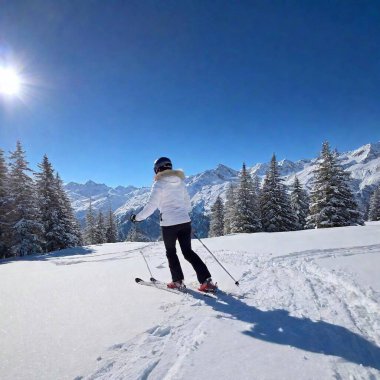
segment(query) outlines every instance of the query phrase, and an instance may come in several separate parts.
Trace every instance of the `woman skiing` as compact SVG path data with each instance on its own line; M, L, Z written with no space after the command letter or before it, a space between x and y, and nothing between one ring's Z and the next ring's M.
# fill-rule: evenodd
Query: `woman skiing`
M147 218L158 208L160 211L160 222L162 234L172 278L172 282L167 284L168 288L177 289L181 289L185 287L183 282L184 277L180 262L176 253L176 241L178 240L184 257L193 266L200 284L199 291L210 292L216 291L217 287L212 281L210 272L199 256L192 250L191 243L191 221L189 215L191 208L190 199L184 183L185 176L183 170L173 170L171 160L165 157L161 157L154 162L155 179L148 202L144 208L136 215L132 213L130 220L135 223L143 220Z

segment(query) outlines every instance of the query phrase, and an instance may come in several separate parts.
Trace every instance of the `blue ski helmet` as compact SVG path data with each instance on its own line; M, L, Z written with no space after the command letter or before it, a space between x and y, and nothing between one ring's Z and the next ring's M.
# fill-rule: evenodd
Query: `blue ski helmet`
M165 170L172 169L172 163L170 159L166 157L161 157L155 161L154 164L154 171L157 175L157 173Z

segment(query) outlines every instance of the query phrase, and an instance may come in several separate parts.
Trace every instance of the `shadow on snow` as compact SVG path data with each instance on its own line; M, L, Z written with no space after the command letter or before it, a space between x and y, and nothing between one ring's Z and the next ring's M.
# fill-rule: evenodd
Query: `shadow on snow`
M251 329L243 332L247 336L267 342L290 346L310 352L339 357L350 362L380 370L380 348L360 335L351 331L346 328L323 321L316 321L306 318L301 318L289 315L289 312L285 310L278 310L262 311L253 306L250 306L239 300L231 296L221 293L219 303L217 300L205 297L195 292L190 292L195 298L202 299L215 310L226 315L223 317L233 319L252 324Z

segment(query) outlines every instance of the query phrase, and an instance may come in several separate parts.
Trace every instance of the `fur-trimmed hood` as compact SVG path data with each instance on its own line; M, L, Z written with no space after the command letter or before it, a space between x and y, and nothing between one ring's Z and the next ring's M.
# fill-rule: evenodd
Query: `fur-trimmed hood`
M178 169L176 170L167 170L160 172L155 175L154 180L157 181L165 177L171 176L175 176L178 177L183 180L185 179L185 174L182 170Z

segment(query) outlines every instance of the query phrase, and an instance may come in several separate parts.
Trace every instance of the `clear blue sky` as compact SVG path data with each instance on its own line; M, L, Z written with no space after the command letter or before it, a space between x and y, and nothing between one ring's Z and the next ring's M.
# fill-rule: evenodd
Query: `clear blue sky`
M220 162L239 170L244 160L248 165L269 160L274 151L278 158L298 159L315 157L325 139L342 152L380 139L380 2L361 0L260 1L186 0L86 1L0 0L0 61L22 65L24 80L28 81L22 98L0 99L0 148L6 151L13 150L17 139L21 140L33 169L46 153L64 181L84 182L89 179L110 185L150 185L152 178L152 161L162 155L171 157L175 165L192 174L214 167Z

